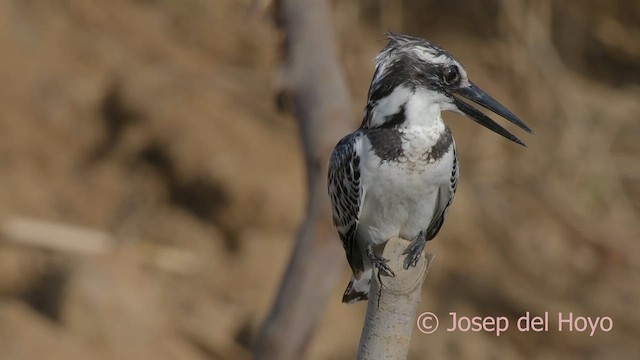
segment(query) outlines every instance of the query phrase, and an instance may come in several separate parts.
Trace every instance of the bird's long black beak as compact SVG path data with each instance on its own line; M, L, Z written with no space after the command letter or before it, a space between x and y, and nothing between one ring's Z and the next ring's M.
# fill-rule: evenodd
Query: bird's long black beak
M531 129L515 115L505 107L472 83L467 86L462 86L451 90L453 93L458 94L490 110L518 126L529 133L533 133ZM477 109L465 102L455 97L454 98L454 103L459 110L476 122L497 133L508 139L526 147L524 142Z

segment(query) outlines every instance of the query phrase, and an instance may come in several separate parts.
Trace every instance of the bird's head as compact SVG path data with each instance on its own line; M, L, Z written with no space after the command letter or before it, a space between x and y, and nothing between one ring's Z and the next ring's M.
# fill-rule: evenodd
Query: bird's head
M398 125L398 121L406 121L405 107L420 108L416 113L428 116L430 112L436 112L438 117L441 111L452 111L460 113L512 141L524 145L522 141L480 111L460 99L459 95L492 111L530 133L531 129L506 108L470 81L464 68L452 55L436 45L422 39L406 35L388 33L389 43L376 57L376 70L369 90L368 101L363 127L369 128ZM400 110L403 116L396 116Z

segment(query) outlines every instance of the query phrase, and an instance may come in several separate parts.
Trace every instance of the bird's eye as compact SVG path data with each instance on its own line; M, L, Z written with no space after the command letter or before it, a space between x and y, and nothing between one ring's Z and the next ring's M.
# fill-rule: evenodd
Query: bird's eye
M443 78L444 82L448 85L452 85L456 83L460 80L460 73L458 68L456 65L452 65L448 67L443 71Z

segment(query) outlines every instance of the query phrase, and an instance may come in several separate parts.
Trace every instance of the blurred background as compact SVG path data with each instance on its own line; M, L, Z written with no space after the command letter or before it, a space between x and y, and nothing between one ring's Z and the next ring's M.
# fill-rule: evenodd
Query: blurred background
M266 13L250 14L250 0L177 0L47 1L5 0L0 6L0 359L249 359L251 345L276 292L305 208L305 176L296 120L275 105L281 35ZM533 127L535 136L522 136L529 148L519 147L456 114L444 114L456 138L461 164L461 178L456 199L440 234L427 248L437 256L425 284L419 312L434 311L448 327L448 312L474 316L507 316L513 321L526 312L550 315L550 332L522 333L512 329L499 337L484 333L414 333L409 359L637 359L640 355L640 79L640 2L630 0L452 1L335 0L331 3L339 50L353 99L353 129L359 125L376 53L385 45L384 32L391 30L423 37L444 46L466 66L471 79ZM345 259L339 263L345 268L311 343L309 359L353 359L366 306L339 303L350 273ZM609 333L556 332L559 311L584 316L610 316L615 324Z

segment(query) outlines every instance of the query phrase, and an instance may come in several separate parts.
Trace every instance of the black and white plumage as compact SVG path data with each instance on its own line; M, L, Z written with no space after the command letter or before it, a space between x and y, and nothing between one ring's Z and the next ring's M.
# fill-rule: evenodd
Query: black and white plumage
M419 38L397 34L388 34L389 42L376 58L376 70L369 90L367 103L361 127L341 140L336 146L331 156L329 170L329 193L332 205L334 223L340 235L353 275L343 297L343 302L353 302L366 299L374 267L378 268L380 275L395 276L380 254L389 237L397 236L411 241L406 250L405 268L416 265L428 240L433 239L441 228L456 191L459 172L455 143L450 130L442 121L441 112L447 110L461 113L516 143L524 143L478 110L453 95L460 95L493 111L527 131L532 131L512 113L469 81L466 72L459 62L438 46Z

